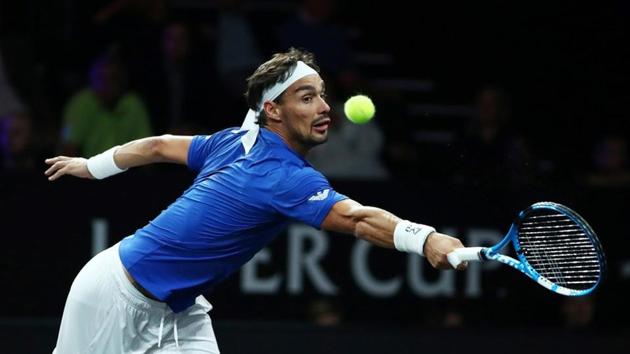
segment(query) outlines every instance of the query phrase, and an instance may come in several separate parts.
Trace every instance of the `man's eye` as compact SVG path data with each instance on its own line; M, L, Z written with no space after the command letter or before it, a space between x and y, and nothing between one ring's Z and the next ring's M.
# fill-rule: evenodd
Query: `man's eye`
M307 103L311 102L313 98L311 97L313 96L305 96L304 98L303 96L303 100L306 104Z

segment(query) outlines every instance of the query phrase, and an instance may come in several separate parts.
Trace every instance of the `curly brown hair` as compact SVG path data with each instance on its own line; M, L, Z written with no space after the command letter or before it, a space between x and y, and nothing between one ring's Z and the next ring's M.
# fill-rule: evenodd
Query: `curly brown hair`
M309 66L318 72L320 71L313 54L305 50L291 47L287 52L274 54L271 59L259 66L253 74L247 78L247 90L245 94L246 101L250 109L257 111L264 90L288 78L296 67L298 61L302 61ZM267 118L263 110L257 117L257 122L261 127L266 125ZM283 93L273 101L280 104Z

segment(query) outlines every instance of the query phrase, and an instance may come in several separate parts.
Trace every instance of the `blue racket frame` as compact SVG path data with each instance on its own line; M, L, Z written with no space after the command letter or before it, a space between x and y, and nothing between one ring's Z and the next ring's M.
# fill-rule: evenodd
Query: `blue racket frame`
M595 233L585 220L575 212L569 208L560 204L551 202L539 202L520 212L516 220L511 226L507 234L499 243L492 247L488 248L484 248L479 252L482 258L488 260L494 260L503 263L520 271L542 286L554 292L567 296L583 296L592 293L600 284L605 273L606 265L605 257L600 243ZM583 229L585 233L592 241L597 251L601 271L601 275L593 286L587 289L582 290L570 289L559 285L540 275L529 263L523 254L518 238L518 230L521 222L526 215L538 209L551 209L560 213L568 217ZM506 246L511 241L518 258L518 260L506 255L497 253Z

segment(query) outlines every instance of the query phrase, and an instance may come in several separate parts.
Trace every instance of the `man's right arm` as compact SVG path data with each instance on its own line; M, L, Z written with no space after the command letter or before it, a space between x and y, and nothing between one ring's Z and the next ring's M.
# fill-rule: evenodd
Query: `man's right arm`
M433 267L443 269L453 269L448 261L447 254L458 248L464 247L459 239L437 232L432 228L425 225L412 223L402 220L388 211L374 207L364 206L353 200L347 199L336 203L332 208L322 223L321 228L325 230L350 234L381 247L394 248L408 252L412 252L424 255ZM434 231L428 230L420 243L417 234L422 226ZM399 229L399 225L411 226L411 231ZM464 263L457 269L465 269L468 264Z
M183 136L163 135L135 140L125 144L116 149L113 154L113 162L116 168L123 170L133 167L163 162L183 164L187 164L188 158L188 152L193 136ZM58 156L44 161L51 166L45 173L51 181L55 180L64 175L70 175L83 178L95 178L88 168L88 159L77 157Z

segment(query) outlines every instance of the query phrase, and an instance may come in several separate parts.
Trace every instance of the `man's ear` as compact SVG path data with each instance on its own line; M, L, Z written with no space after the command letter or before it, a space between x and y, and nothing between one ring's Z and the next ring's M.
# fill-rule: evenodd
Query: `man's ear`
M274 102L266 101L263 106L263 109L267 118L268 119L277 122L281 122L282 120L280 116L280 109L278 105Z

